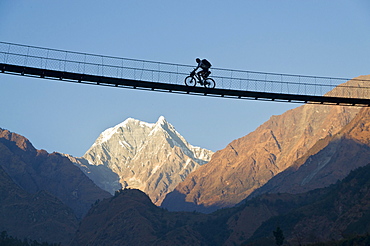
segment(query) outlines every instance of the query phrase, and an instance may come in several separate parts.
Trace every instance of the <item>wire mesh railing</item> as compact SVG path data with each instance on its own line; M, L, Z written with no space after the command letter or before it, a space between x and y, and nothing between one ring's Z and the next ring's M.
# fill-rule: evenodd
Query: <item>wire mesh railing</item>
M0 42L0 63L50 70L91 75L160 83L183 85L185 77L188 76L195 66L141 60L76 52L45 48L4 42ZM310 76L258 72L215 68L211 68L212 73L211 76L216 82L216 88L230 90L249 91L284 94L316 96L323 96L370 99L370 80L364 79L352 79Z

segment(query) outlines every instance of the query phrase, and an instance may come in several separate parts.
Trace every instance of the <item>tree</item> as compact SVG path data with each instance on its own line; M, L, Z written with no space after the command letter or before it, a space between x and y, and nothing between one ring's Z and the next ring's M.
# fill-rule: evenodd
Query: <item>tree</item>
M277 227L276 231L273 231L274 237L275 237L276 245L280 246L283 245L284 239L285 239L283 233L283 232L280 227Z

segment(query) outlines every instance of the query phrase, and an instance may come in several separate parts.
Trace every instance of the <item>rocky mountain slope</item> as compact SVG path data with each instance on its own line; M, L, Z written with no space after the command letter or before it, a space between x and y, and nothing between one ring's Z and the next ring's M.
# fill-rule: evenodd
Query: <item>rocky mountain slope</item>
M209 161L213 153L211 151L190 145L175 129L172 125L167 122L164 117L161 116L156 123L152 124L130 118L115 126L104 131L82 158L78 158L74 160L75 164L81 167L89 177L102 187L113 193L117 190L117 179L123 188L134 188L139 189L147 193L153 202L158 205L161 203L167 193L173 190L177 184L183 181L187 175ZM100 167L99 171L96 167Z
M348 177L332 186L300 194L265 194L246 202L238 207L222 209L211 214L203 214L195 212L171 212L154 206L146 195L138 190L123 190L110 199L102 201L94 205L81 223L71 245L231 245L275 245L272 232L279 225L282 229L287 243L295 245L342 239L348 235L370 233L370 227L368 221L370 214L370 164L349 173Z
M15 183L28 193L35 194L42 191L46 191L53 196L56 197L73 210L77 218L82 218L86 213L90 207L96 200L110 197L111 195L98 187L78 168L66 158L57 153L50 154L43 150L36 150L27 138L0 128L0 165Z
M276 229L277 223L281 227L287 240L296 244L303 244L326 241L337 240L352 235L363 235L370 232L369 215L370 217L370 164L351 172L343 181L329 187L308 192L303 194L291 195L293 199L297 199L295 205L292 206L292 201L282 199L281 194L264 195L259 198L261 202L258 206L267 206L275 211L284 207L292 207L292 209L282 212L278 212L277 215L263 222L248 240L250 242L256 242L261 241L256 245L272 245L260 243L270 237L272 229ZM269 201L269 197L275 197L275 199Z
M169 245L219 245L222 240L226 239L225 217L220 218L216 216L195 213L173 212L169 212L154 205L147 196L146 194L139 190L133 189L125 189L115 195L112 199L108 199L100 202L93 207L82 222L71 245L132 245Z
M66 245L70 242L78 226L78 222L71 208L62 203L59 199L44 191L40 191L32 194L27 192L18 186L6 173L0 165L0 231L7 231L8 234L18 238L36 240L41 242L45 241L59 243ZM0 143L0 154L3 147Z
M161 205L171 210L181 210L210 212L218 208L232 206L249 196L252 192L264 185L273 177L290 167L299 159L305 156L310 149L319 141L336 134L354 118L360 109L353 107L347 107L315 105L306 105L290 110L279 116L273 116L253 132L230 143L226 148L215 153L209 163L201 167L192 173L170 193L169 193ZM346 92L341 88L335 88L327 95L338 95ZM360 81L355 79L347 82L346 85L356 86ZM363 96L360 90L354 90L352 96ZM370 77L363 76L358 79L370 79Z
M311 190L328 186L343 178L352 170L369 163L370 151L370 109L364 107L350 123L333 136L329 136L317 142L303 157L296 161L293 165L274 177L266 184L254 192L251 196L256 196L267 192L272 193L284 192L293 193L300 193Z

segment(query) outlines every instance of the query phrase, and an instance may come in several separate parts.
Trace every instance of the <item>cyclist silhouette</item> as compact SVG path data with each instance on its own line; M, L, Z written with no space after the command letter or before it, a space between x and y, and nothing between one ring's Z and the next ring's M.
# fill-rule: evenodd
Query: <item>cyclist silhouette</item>
M200 58L196 58L197 66L197 67L193 69L189 76L186 77L184 81L186 86L196 86L198 83L202 85L208 89L214 89L216 84L213 78L208 77L211 73L208 69L212 66L210 62L205 59L201 60ZM201 67L201 71L197 72L196 71Z
M196 58L196 63L197 61L198 65L194 70L193 72L195 73L199 68L203 69L196 74L198 74L200 78L206 79L211 73L209 70L209 69L212 65L211 64L208 60L205 59L201 60L200 58Z

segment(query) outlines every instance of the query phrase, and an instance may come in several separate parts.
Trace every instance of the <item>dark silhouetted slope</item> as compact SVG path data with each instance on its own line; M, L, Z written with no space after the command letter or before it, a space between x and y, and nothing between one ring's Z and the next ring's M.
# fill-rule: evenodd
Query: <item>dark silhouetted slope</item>
M72 208L78 218L82 217L96 200L107 198L111 196L108 192L104 191L98 187L77 167L72 164L69 159L57 153L50 154L43 150L36 150L29 141L29 140L19 135L0 128L0 165L11 178L16 183L23 189L29 193L36 193L44 190L61 200L65 204Z
M356 235L370 233L370 225L369 221L370 215L370 165L359 168L349 174L343 181L329 187L312 191L307 193L292 195L300 201L309 200L307 204L303 203L287 212L280 213L263 222L261 226L254 232L252 237L248 240L249 242L261 240L263 238L271 237L271 231L276 229L277 224L281 227L287 239L293 243L311 243L321 241L329 241L333 239L337 240L350 235ZM260 199L268 198L274 196L279 198L273 203L269 203L265 199L264 204L271 210L276 209L278 202L282 206L287 206L292 203L284 199L281 194L275 194L271 195L263 195Z
M9 235L22 239L25 238L42 242L45 241L52 243L61 243L66 246L72 238L78 226L78 222L72 210L55 197L44 191L40 191L33 194L27 192L14 183L12 179L4 171L0 166L0 231L7 231Z
M367 220L370 216L370 164L353 171L343 181L329 187L299 194L280 193L276 194L265 194L255 198L237 207L222 209L210 214L204 214L193 212L170 212L156 207L144 193L138 190L123 190L114 197L100 202L94 205L82 221L74 239L72 245L240 245L244 243L254 245L274 245L274 240L271 233L278 225L282 228L287 241L294 245L300 242L304 244L335 239L340 239L348 235L365 234L370 232L370 224Z

